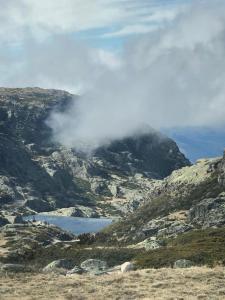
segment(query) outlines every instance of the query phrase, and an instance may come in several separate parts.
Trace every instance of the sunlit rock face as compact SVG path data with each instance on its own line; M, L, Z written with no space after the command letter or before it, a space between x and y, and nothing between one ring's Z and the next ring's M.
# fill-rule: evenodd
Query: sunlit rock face
M62 112L69 109L72 102L77 101L77 97L64 91L56 90L48 90L37 88L16 89L0 88L0 207L7 206L7 209L16 208L22 211L50 211L62 208L74 207L78 205L90 207L99 215L112 216L121 216L128 212L136 209L148 197L150 188L156 184L153 179L161 179L171 174L172 171L190 164L181 152L174 141L154 131L137 136L138 135L113 142L107 146L103 146L90 155L66 148L53 140L52 130L46 122L53 110Z

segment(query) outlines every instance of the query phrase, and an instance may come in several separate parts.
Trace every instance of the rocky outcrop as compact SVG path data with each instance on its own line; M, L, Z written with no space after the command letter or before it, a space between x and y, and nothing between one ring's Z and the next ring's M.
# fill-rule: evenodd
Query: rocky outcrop
M158 240L170 238L175 238L181 234L197 229L202 229L212 227L221 227L225 225L225 198L223 181L220 179L223 174L222 166L224 162L224 158L216 158L214 159L207 159L199 160L195 165L177 170L163 180L159 181L154 181L150 184L154 187L149 189L149 198L143 205L125 219L125 220L113 225L107 230L107 234L112 236L119 242L132 244L138 242L137 247L141 244L144 249L144 242L140 243L146 239L151 241L152 247L157 246L152 243L151 238L155 238Z
M96 218L99 218L100 216L96 210L96 209L89 207L78 205L73 206L75 207L65 208L64 208L49 212L45 212L45 215L64 216L73 217Z
M201 202L191 208L189 212L188 219L189 223L195 224L196 226L200 226L204 228L217 226L217 227L225 225L225 195L224 193L223 193L216 198L202 200Z
M147 236L151 236L164 237L164 236L169 237L177 236L178 234L183 233L189 231L193 229L193 226L189 224L183 220L180 220L170 219L170 216L165 216L167 217L154 219L150 221L142 228L142 232Z

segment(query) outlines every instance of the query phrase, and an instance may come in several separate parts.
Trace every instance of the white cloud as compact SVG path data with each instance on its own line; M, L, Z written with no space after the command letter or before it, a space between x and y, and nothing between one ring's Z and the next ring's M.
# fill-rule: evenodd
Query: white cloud
M125 24L136 24L140 26L146 16L150 15L150 20L147 16L147 21L159 21L165 19L170 19L173 14L173 8L164 10L163 5L159 8L155 8L155 1L151 0L146 2L147 1L131 0L128 1L120 0L35 0L0 0L0 37L2 41L4 40L12 42L21 42L30 35L34 38L41 40L55 34L68 34L92 29L120 26L125 26Z
M123 63L119 69L112 71L106 70L96 82L94 88L86 93L68 114L57 114L52 116L51 123L57 139L64 144L86 150L91 149L115 139L119 139L133 134L142 128L146 124L157 129L184 126L217 126L224 125L225 105L225 59L225 17L224 12L225 5L223 1L216 1L216 4L199 2L178 16L172 25L136 39L128 44L123 56Z
M0 57L0 81L2 86L22 87L27 86L39 86L47 88L65 89L74 93L81 93L85 90L92 88L95 84L97 80L105 71L118 69L121 64L120 59L114 54L102 49L91 48L84 44L64 35L59 35L40 43L32 39L28 39L24 44L24 50L20 56L18 61L14 53L8 53L4 52L4 56Z
M0 76L0 86L40 86L52 88L60 88L85 94L67 114L52 115L51 122L55 136L63 144L84 149L95 147L137 132L145 124L159 129L180 126L216 126L224 124L225 106L225 58L225 4L223 0L207 1L195 1L192 7L172 8L154 7L155 1L119 0L45 0L0 0L1 9L0 14ZM121 52L116 54L100 49L91 48L73 37L72 33L112 25L111 34L120 35L144 32L145 35L133 37ZM153 31L149 31L153 23L157 27L160 19L160 27ZM149 26L145 27L146 21L150 21ZM122 28L120 34L115 28Z
M178 14L179 14L187 8L187 5L180 5L178 6L172 6L168 8L167 6L158 7L152 7L148 14L143 16L142 17L139 23L135 24L124 25L121 29L111 32L102 35L102 37L113 37L126 36L136 34L145 34L160 28L164 26L166 22L170 22L174 20Z
M155 30L160 26L158 25L149 25L138 24L134 25L131 25L125 26L121 29L120 30L109 33L103 34L102 36L103 38L108 37L116 37L132 35L137 34L144 34Z

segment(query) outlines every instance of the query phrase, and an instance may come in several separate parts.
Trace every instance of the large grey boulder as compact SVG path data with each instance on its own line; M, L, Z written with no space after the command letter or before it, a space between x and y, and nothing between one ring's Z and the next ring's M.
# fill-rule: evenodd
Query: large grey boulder
M188 268L193 266L194 264L192 261L184 259L180 259L180 260L175 261L174 266L174 268Z
M96 275L106 271L108 267L106 262L101 260L95 259L88 259L81 263L81 268L85 270L85 271Z
M57 260L53 261L45 267L44 267L43 271L48 273L49 272L61 272L66 273L66 272L74 267L74 265L71 261L64 259L59 259L61 260Z

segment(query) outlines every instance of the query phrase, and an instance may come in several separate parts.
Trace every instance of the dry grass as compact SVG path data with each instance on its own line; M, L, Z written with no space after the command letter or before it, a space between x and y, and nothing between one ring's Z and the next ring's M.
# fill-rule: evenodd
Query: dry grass
M100 299L130 299L189 299L225 299L225 285L224 268L220 267L212 269L198 267L187 269L161 269L157 270L151 269L132 272L125 274L113 274L96 277L92 276L84 276L74 275L70 277L65 277L61 275L28 274L24 275L9 275L0 277L0 299L8 300L11 299L35 300L64 299Z

